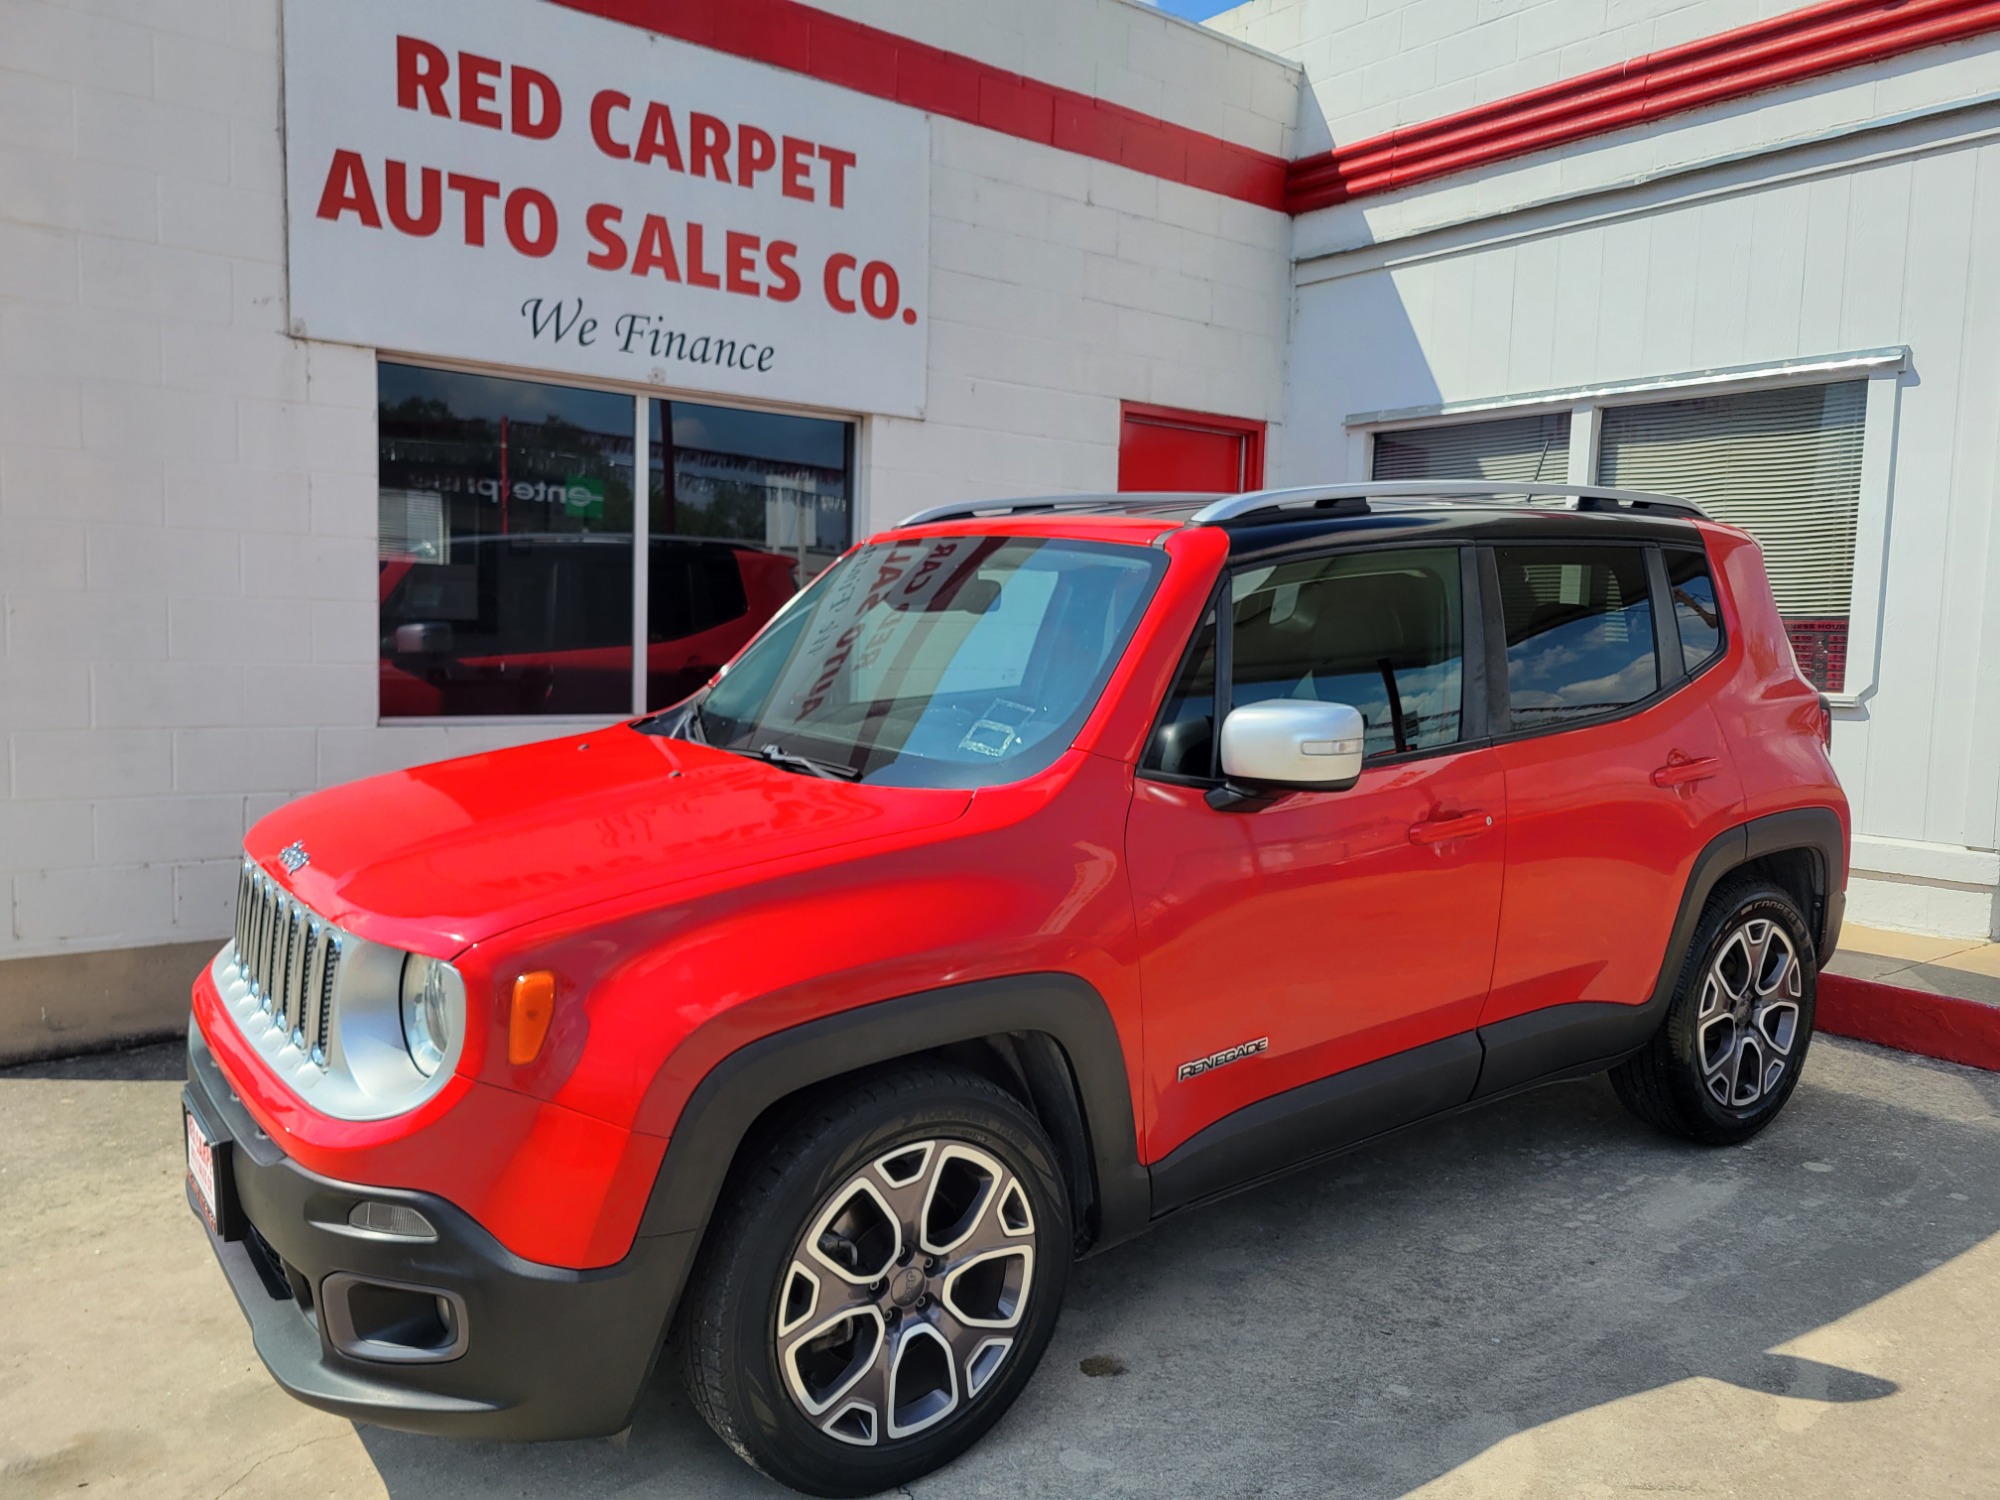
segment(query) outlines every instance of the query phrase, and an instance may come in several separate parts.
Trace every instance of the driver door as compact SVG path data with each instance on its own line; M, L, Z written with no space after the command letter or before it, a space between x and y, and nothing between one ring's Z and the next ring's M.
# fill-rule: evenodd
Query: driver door
M1162 1208L1266 1171L1469 1098L1479 1066L1474 1029L1492 977L1504 857L1504 775L1487 743L1481 662L1474 553L1435 546L1339 553L1235 570L1201 629L1140 767L1127 838L1144 984L1149 1156ZM1367 757L1359 783L1346 792L1290 794L1217 808L1208 795L1218 784L1217 711L1277 696L1349 703L1363 714Z

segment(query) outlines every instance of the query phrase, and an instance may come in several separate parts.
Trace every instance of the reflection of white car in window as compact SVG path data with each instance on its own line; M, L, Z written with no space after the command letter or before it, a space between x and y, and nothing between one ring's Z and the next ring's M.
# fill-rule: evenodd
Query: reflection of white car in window
M621 713L631 709L631 544L627 538L590 533L540 532L455 538L435 563L406 555L380 564L380 709L385 717L533 713ZM794 560L748 543L693 537L654 537L648 561L648 701L672 702L704 684L797 589Z

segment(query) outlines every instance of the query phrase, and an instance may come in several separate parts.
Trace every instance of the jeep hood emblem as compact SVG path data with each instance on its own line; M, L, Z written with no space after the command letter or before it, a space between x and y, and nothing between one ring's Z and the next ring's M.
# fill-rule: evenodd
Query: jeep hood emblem
M295 874L310 862L310 856L303 842L296 841L279 851L278 859L288 874Z

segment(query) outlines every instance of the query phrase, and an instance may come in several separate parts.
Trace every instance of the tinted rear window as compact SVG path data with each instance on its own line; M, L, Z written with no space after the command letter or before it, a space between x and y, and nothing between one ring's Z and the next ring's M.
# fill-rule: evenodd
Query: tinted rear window
M1722 629L1715 587L1704 552L1668 548L1664 553L1668 582L1686 671L1692 673L1717 655L1722 647Z
M1660 684L1644 550L1636 547L1538 545L1496 548L1506 636L1507 677L1513 728L1527 730L1578 721L1631 706L1654 693Z

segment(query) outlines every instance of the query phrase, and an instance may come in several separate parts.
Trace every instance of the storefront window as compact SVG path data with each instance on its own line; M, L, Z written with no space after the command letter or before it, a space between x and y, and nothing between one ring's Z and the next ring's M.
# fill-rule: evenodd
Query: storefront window
M616 713L629 708L632 682L633 409L630 398L564 387L384 363L379 368L380 646L383 716Z
M837 421L679 401L649 401L651 442L650 521L654 543L651 558L654 607L646 696L649 708L665 707L700 687L711 673L663 642L684 638L699 643L708 629L746 607L760 623L799 586L821 573L851 543L851 425Z
M380 711L383 717L621 714L669 704L702 686L797 589L850 541L851 427L842 422L642 398L651 430L644 462L651 475L643 610L634 613L634 447L639 409L631 396L385 362L379 366ZM634 650L639 629L646 640L643 679L635 684Z
M1382 431L1375 436L1372 476L1376 481L1532 481L1562 483L1569 465L1571 413L1563 411L1524 417L1454 423L1425 428Z

